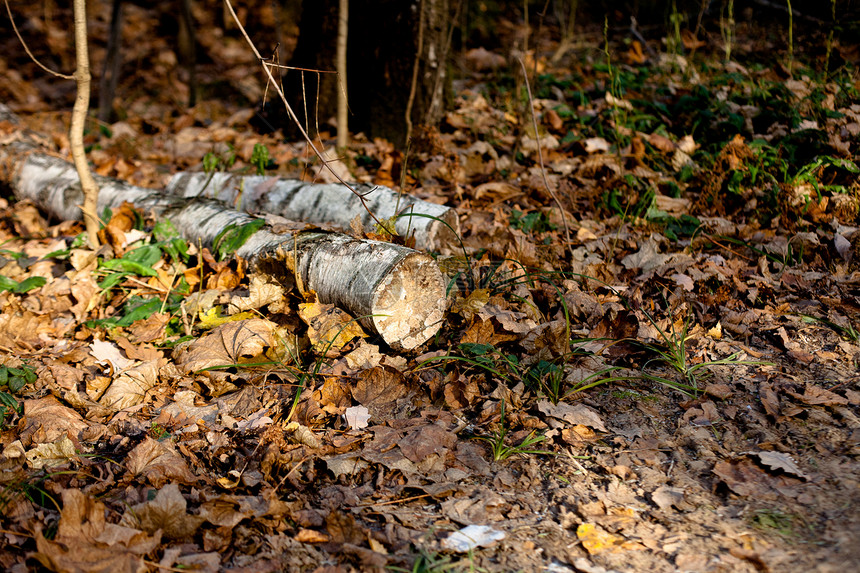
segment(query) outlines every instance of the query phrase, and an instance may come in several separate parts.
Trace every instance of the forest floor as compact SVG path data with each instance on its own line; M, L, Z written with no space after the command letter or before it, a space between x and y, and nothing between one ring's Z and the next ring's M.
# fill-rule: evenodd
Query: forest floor
M828 42L826 27L797 39L789 65L783 28L756 25L750 15L739 20L731 63L724 63L719 28L681 35L674 56L655 40L650 51L622 29L605 50L601 27L585 32L565 57L549 62L558 43L533 37L539 56L525 55L533 98L528 101L518 68L503 50L462 50L456 60L455 101L439 129L417 131L408 155L385 141L355 137L340 164L356 180L385 185L458 209L464 251L437 257L451 280L451 304L439 335L413 353L396 352L368 336L323 353L305 342L293 360L276 347L236 353L215 347L239 324L226 310L231 301L253 299L259 285L236 258L220 261L194 245L155 238L148 213L113 212L111 244L94 254L77 241L81 223L50 220L33 204L0 198L0 569L8 571L340 571L803 571L840 572L860 568L860 167L860 108L857 46ZM187 87L154 12L127 3L126 62L140 64L118 87L123 119L88 131L89 159L98 173L157 188L179 170L251 169L255 146L267 148L266 174L317 180L328 177L305 146L250 129L254 108L266 85L238 39L200 11L195 18L221 33L202 38L201 84L221 93L184 110ZM68 153L67 127L74 86L37 71L5 28L0 59L0 97L59 153ZM40 6L19 7L23 34L47 36L36 52L66 71L73 69L64 12L46 20ZM260 316L243 322L308 340L296 290L256 308ZM159 255L149 270L117 263L142 247ZM103 59L107 16L92 24L95 63ZM189 357L188 344L223 369L200 370Z

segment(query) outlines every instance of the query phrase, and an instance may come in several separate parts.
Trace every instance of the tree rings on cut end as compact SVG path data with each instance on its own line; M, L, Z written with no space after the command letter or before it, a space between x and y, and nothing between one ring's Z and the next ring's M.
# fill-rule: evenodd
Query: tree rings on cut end
M439 331L446 307L445 280L435 261L428 255L416 252L404 258L381 280L374 291L372 304L373 312L372 321L376 330L389 346L408 350L415 348L425 342Z

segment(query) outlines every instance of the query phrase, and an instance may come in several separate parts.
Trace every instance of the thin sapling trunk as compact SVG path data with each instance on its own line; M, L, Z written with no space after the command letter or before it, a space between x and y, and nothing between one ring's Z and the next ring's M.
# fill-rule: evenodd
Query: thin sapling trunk
M98 237L99 223L97 212L98 195L99 191L88 165L83 140L84 129L89 108L91 76L89 64L85 0L74 0L74 25L76 56L76 70L74 75L77 85L77 93L71 119L70 134L71 153L83 193L83 204L79 207L83 213L87 235L91 247L96 248L99 243Z

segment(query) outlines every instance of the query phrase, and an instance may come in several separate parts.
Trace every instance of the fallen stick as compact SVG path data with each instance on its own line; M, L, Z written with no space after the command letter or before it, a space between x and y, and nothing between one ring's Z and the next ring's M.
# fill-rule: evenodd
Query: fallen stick
M236 252L254 266L287 281L294 280L292 267L305 289L316 291L320 301L338 305L360 320L361 324L395 348L412 349L426 341L439 330L446 305L445 282L436 262L428 255L405 247L377 241L359 240L343 234L315 230L301 230L302 224L295 224L282 233L267 223L254 233ZM63 219L77 219L80 215L79 205L83 198L77 173L69 162L44 151L32 135L11 123L0 124L0 180L9 184L18 199L30 199L54 216ZM216 200L201 197L189 199L131 185L120 180L97 176L100 189L98 210L116 209L125 201L169 219L189 241L209 246L222 231L230 226L243 226L259 218L226 207ZM0 103L0 120L9 119Z
M341 184L317 184L273 176L249 176L218 172L209 174L185 172L174 175L166 187L166 191L184 197L204 196L220 200L241 211L275 214L293 220L316 224L334 225L349 230L352 218L358 213L362 224L366 229L374 223L368 211L373 212L379 220L386 220L398 215L394 228L400 236L415 236L417 249L441 252L447 254L455 252L459 245L458 239L459 225L456 211L449 207L428 202L405 194L401 195L388 187L365 184L352 184L353 189L364 197L366 209L362 206L361 199L350 189Z

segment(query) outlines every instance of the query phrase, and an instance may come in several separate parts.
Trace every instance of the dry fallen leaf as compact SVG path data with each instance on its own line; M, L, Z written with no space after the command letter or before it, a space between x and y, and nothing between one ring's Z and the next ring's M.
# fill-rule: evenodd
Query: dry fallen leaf
M165 484L174 481L187 484L192 484L200 481L190 470L185 460L176 450L172 443L167 441L161 442L147 437L129 453L126 460L126 468L134 478L144 478L155 487L160 487Z
M159 361L149 361L124 370L113 381L98 401L102 404L117 411L140 404L144 401L148 391L156 385L158 380Z
M53 571L85 572L90 571L108 571L122 573L141 573L149 568L143 562L145 556L159 546L161 541L159 532L150 536L140 530L105 522L106 509L103 503L94 500L78 490L68 489L62 492L62 508L56 537L48 541L39 530L36 536L37 551L33 556L43 565Z
M270 321L258 318L230 322L217 327L194 341L174 356L178 367L187 373L215 367L237 365L243 362L252 362L263 354L264 350L273 346L273 331L277 326Z
M316 353L332 357L338 356L342 347L355 338L363 338L367 336L363 331L358 322L345 312L332 304L324 304L316 302L299 304L299 316L308 326L308 336Z
M645 548L640 544L632 541L629 541L622 537L608 532L599 526L592 523L584 523L578 526L576 533L583 546L591 555L595 555L606 552L612 553L616 553L628 550L640 550Z
M280 312L284 307L283 299L284 297L284 289L280 284L273 282L265 277L257 274L251 276L250 280L249 295L244 297L234 297L230 299L227 310L228 314L232 315L240 312L260 309L265 306L269 307L270 312Z
M143 530L149 533L160 531L167 539L180 540L190 538L204 521L203 517L187 514L187 503L181 493L177 484L169 483L158 491L154 499L131 507L123 515L119 525Z
M362 405L357 406L353 406L346 409L344 416L346 422L350 429L355 430L366 428L371 417L368 408Z
M53 443L46 443L40 444L26 453L26 457L29 465L34 469L51 468L65 463L77 456L77 452L74 444L67 435L62 438Z
M554 404L546 400L542 400L538 402L538 409L542 412L557 419L565 421L572 425L582 425L590 427L603 432L608 432L598 412L586 405L578 403L572 404L561 402Z
M63 405L52 395L36 400L27 400L23 401L24 409L24 415L19 424L20 439L24 444L39 443L52 443L67 435L77 438L90 426L76 411Z
M787 474L795 476L805 480L809 477L803 472L802 472L790 455L778 452L768 451L760 451L756 452L747 452L747 454L758 458L763 465L775 470L781 470Z

